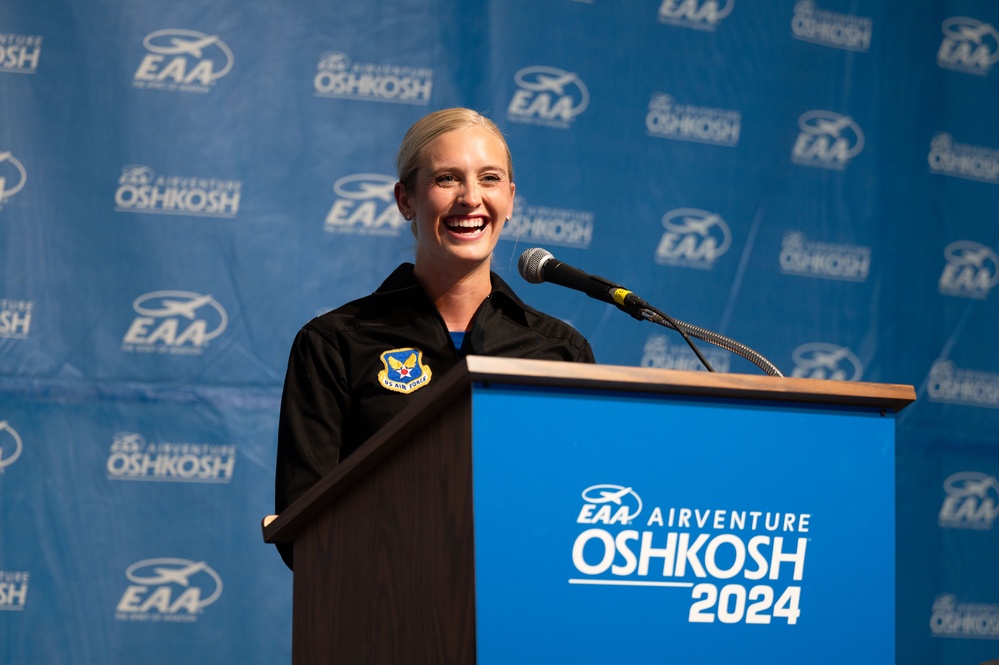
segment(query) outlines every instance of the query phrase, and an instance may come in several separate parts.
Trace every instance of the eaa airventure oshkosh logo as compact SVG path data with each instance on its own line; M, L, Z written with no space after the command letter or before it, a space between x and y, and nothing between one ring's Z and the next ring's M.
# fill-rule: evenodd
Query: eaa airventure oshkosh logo
M29 334L32 314L34 303L29 301L0 298L0 338L26 339Z
M930 401L980 407L999 408L999 374L980 370L959 368L951 361L946 359L937 359L930 369L927 387L928 396Z
M812 0L801 0L795 6L791 24L792 36L796 39L830 47L862 52L868 52L871 43L873 27L873 22L871 18L818 9Z
M859 381L863 373L863 366L858 357L849 348L829 343L815 342L801 345L792 352L792 358L794 366L791 376L801 378L808 378L847 381Z
M39 63L42 44L42 35L29 35L6 33L0 33L0 72L28 74L36 73Z
M789 231L784 235L779 256L780 272L787 274L825 279L859 282L867 281L871 262L871 247L811 241L801 231Z
M973 18L958 16L944 20L941 27L944 36L937 54L937 62L940 67L960 72L984 76L989 74L993 65L999 60L999 31L992 25Z
M202 353L210 341L222 334L227 327L227 313L212 296L185 291L157 291L144 294L133 301L133 309L138 315L132 322L123 339L122 350L127 352L146 353L164 353L194 355Z
M587 487L581 493L582 505L576 520L581 530L572 545L570 557L575 574L567 582L574 585L622 586L688 590L692 600L687 619L690 623L759 624L782 620L794 625L801 615L800 600L806 565L806 554L812 526L812 514L798 511L770 512L733 507L652 505L649 511L632 485L600 484Z
M330 52L321 55L314 80L315 95L321 97L422 105L429 104L433 89L434 70L429 68L368 63L354 63L346 53Z
M673 344L666 335L652 334L647 338L640 363L640 367L693 371L708 371L686 344ZM712 348L704 348L702 353L711 366L718 372L726 373L730 371L731 354L720 349Z
M589 93L587 87L577 74L549 66L530 66L519 70L513 78L518 87L508 106L507 117L512 122L531 124L554 128L569 129L576 117L586 109L589 103Z
M0 420L0 475L19 458L23 449L23 444L20 434L5 420Z
M698 106L686 104L676 104L671 96L657 92L650 100L646 117L646 128L648 135L660 138L698 142L731 147L738 146L741 130L741 111Z
M938 281L938 290L942 295L978 299L985 299L999 281L999 256L989 247L976 242L964 240L951 243L944 250L946 263Z
M130 583L126 588L116 607L115 618L120 621L177 622L195 622L206 607L217 601L222 592L222 581L218 573L204 562L178 558L154 558L137 562L126 568L125 575Z
M999 483L995 476L973 471L965 471L953 474L944 481L943 486L946 495L938 515L938 522L941 527L978 530L991 530L999 513Z
M975 639L983 639L994 640L999 639L999 603L961 602L955 594L941 594L935 598L929 623L932 636L944 638Z
M594 216L592 212L544 206L529 205L523 197L516 196L513 216L505 224L501 235L501 239L530 243L542 243L566 247L588 249L592 241L594 226Z
M238 180L168 175L156 175L151 168L141 165L129 165L123 167L115 194L115 211L120 212L179 215L225 218L233 218L237 215L241 196L242 182Z
M26 606L30 576L29 571L12 571L0 570L0 611L23 611Z
M107 478L116 480L227 484L232 480L236 458L236 446L198 443L147 442L141 434L130 432L119 432L114 435L106 465Z
M16 159L10 151L0 151L0 211L10 198L22 190L26 182L27 176L25 168L20 161Z
M185 29L165 29L153 32L145 36L142 44L148 52L141 61L133 77L133 86L143 89L204 93L209 92L218 80L228 74L233 65L234 58L231 50L218 36Z
M729 15L734 8L735 0L662 0L658 10L658 20L662 23L687 28L708 31L714 31L720 21Z
M999 150L983 146L956 143L949 133L938 133L931 141L928 163L931 172L949 176L958 177L993 184L999 184Z
M702 269L712 269L718 258L726 253L731 244L731 231L720 215L699 209L683 208L666 212L661 221L665 230L655 251L655 260L657 264Z
M838 170L844 170L853 158L860 154L863 149L865 140L861 128L851 117L825 110L810 110L801 115L798 122L800 131L792 150L792 161L799 165Z
M398 236L408 225L396 206L394 195L395 179L387 175L366 173L360 173L342 177L334 183L333 190L337 196L325 219L324 230L331 233L379 236Z

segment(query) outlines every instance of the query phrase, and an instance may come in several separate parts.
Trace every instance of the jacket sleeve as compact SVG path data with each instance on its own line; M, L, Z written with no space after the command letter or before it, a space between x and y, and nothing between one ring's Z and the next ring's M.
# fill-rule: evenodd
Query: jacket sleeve
M331 341L307 326L299 332L292 346L281 400L275 480L275 509L278 514L337 465L340 455L343 417L347 410L348 400L341 357ZM279 544L278 549L287 564L291 567L291 547Z

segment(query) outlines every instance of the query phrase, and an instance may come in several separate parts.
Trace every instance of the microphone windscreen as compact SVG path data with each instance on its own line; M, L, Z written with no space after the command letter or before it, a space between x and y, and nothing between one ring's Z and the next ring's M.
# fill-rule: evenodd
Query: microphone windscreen
M518 270L523 279L530 283L535 284L541 283L545 281L542 271L542 265L554 256L545 249L536 247L524 251L521 255L518 262Z

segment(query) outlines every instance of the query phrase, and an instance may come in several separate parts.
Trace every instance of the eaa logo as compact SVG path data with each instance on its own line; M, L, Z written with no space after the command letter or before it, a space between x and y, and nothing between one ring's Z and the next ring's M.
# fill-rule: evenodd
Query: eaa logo
M123 339L123 350L134 352L160 352L198 354L207 346L208 342L219 336L227 327L227 313L212 296L184 291L157 291L142 295L133 302L133 309L139 315L133 321Z
M681 27L710 31L714 31L718 23L730 14L734 8L734 0L663 0L658 11L658 18L661 23L675 25Z
M26 339L29 334L33 308L33 301L26 301L0 298L0 338Z
M10 151L2 151L0 154L0 210L10 198L22 190L26 181L26 171L23 165L14 157Z
M395 179L389 176L380 174L361 173L342 177L334 183L333 188L338 197L334 202L325 219L324 228L327 232L382 236L398 236L407 223L395 205L394 192Z
M10 571L0 570L0 611L20 611L25 610L30 578L30 573L26 571Z
M640 497L629 487L611 484L598 484L587 488L580 494L584 502L576 521L581 524L630 524L641 513L643 505Z
M844 381L859 381L863 372L863 367L859 359L848 348L828 343L817 342L804 344L796 348L792 353L792 358L795 365L791 376L799 378L808 378Z
M951 475L944 481L943 485L946 496L939 512L938 522L941 527L983 530L991 529L999 512L999 482L996 477L979 472L965 471Z
M999 257L991 248L972 241L956 241L945 248L944 252L947 262L938 282L938 290L943 295L980 299L985 299L991 290L999 281Z
M125 574L130 583L116 606L116 619L121 620L194 622L206 607L217 601L221 594L223 586L220 576L203 561L198 562L176 558L155 558L136 562L127 568Z
M23 449L22 439L16 430L5 420L0 421L0 473L3 473L7 467L13 464L19 457Z
M944 36L937 54L937 62L940 67L961 72L985 76L990 72L992 65L999 61L999 32L991 25L972 18L964 17L952 17L944 20L941 26Z
M34 74L38 69L40 55L43 38L39 35L8 34L0 34L0 72Z
M663 215L662 222L665 231L656 250L655 259L658 264L704 269L711 269L717 259L727 251L731 244L731 232L724 220L717 214L698 209L684 208L671 211Z
M840 170L845 169L852 158L857 156L864 148L864 135L860 127L851 117L824 110L812 110L801 115L798 121L800 132L792 150L792 162L801 165Z
M519 70L515 75L515 81L519 88L515 93L508 107L508 119L515 122L565 129L569 128L574 119L587 108L589 101L589 91L577 74L548 66L531 66Z
M192 92L208 92L213 84L231 70L233 63L233 55L229 47L216 36L190 30L178 29L166 29L151 33L144 38L143 44L149 53L145 55L133 77L133 86L146 89L177 90Z

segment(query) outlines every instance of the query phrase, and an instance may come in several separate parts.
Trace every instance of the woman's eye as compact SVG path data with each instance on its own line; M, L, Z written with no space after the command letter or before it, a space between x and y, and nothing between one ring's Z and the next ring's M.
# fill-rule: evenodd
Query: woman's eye
M437 177L436 182L441 185L448 185L452 184L457 183L457 179L452 175L446 174Z

